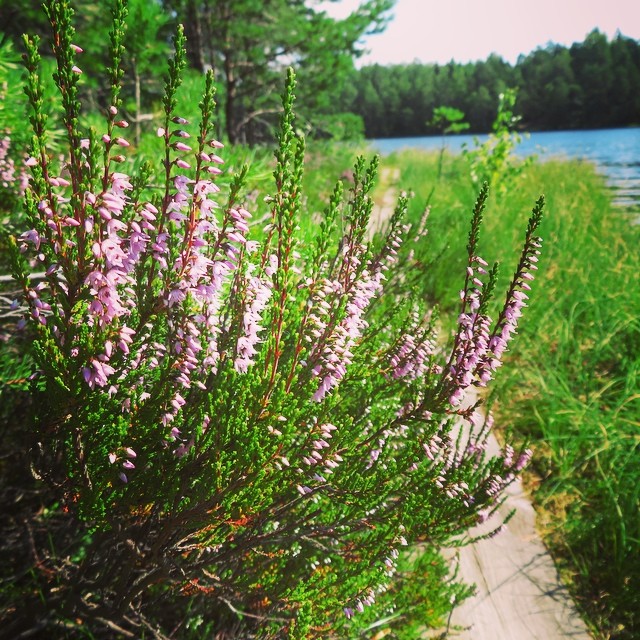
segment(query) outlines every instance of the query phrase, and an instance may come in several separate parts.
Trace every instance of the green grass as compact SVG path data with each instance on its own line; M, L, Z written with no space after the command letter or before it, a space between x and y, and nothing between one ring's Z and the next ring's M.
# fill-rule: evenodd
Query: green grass
M490 262L514 247L513 263L503 263L501 271L505 285L515 265L515 248L521 238L529 211L541 192L547 199L543 254L530 305L499 379L498 423L531 442L535 452L531 478L544 535L579 604L599 638L632 639L640 635L640 383L640 251L640 228L613 206L603 180L589 164L577 162L550 162L533 166L488 206L480 253ZM422 265L417 276L427 296L435 301L452 302L464 268L466 228L475 192L469 183L466 164L462 158L445 157L444 176L437 180L437 156L411 152L384 159L402 168L401 186L416 192L410 215L417 220L428 200L432 205L428 248L419 257Z

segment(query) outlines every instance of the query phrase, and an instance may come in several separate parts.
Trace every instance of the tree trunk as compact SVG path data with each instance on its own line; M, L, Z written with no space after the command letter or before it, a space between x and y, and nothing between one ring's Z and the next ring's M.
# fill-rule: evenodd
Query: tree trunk
M236 108L237 88L237 84L232 56L230 52L225 52L224 59L226 90L225 110L226 124L226 131L229 142L232 144L237 143L239 131L236 130L237 118Z
M190 66L202 72L206 70L205 54L204 50L202 25L201 18L201 13L196 5L196 0L188 0L186 10L186 18L184 26L187 39L187 55Z

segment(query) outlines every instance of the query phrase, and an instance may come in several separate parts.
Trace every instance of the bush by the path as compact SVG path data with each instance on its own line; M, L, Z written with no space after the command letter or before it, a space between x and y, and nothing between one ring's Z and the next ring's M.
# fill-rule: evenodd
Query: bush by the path
M476 406L463 403L470 388L488 385L516 328L539 255L542 200L535 205L506 295L493 320L488 315L497 272L477 252L487 189L475 203L461 278L457 329L445 349L437 338L435 316L417 291L385 284L390 272L402 272L419 232L406 247L405 198L401 197L386 233L376 244L366 241L377 162L357 161L347 196L338 182L311 244L298 242L299 217L304 215L302 185L304 143L294 127L294 74L288 75L272 193L250 213L243 194L246 169L219 187L224 150L213 134L213 81L208 74L196 127L183 118L176 98L184 63L184 37L178 32L163 97L162 154L156 163L134 164L120 97L123 3L117 1L111 40L111 88L103 132L82 129L78 94L83 54L74 42L68 1L44 2L51 21L65 139L62 159L50 152L36 42L26 39L27 88L34 137L27 162L31 175L25 198L26 227L11 240L14 276L22 291L24 330L33 338L29 398L30 421L12 432L16 449L27 453L43 507L25 518L26 538L10 525L3 536L4 570L13 581L2 589L5 633L63 633L73 637L169 637L340 637L385 624L408 634L408 604L416 603L428 624L446 609L442 598L462 597L463 588L440 586L440 600L426 603L409 578L425 574L425 562L406 566L400 554L421 545L429 562L438 546L460 542L468 528L490 516L530 456L509 446L497 458L485 455L486 428ZM431 577L442 583L446 572L436 559ZM473 425L468 435L455 427L462 420ZM33 269L46 272L44 280L32 281Z

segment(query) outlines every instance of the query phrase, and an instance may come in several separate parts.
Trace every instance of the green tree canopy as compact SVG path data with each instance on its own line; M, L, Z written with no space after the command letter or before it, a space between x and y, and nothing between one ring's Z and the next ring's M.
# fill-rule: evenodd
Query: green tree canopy
M301 121L317 123L327 122L327 131L336 127L335 118L341 111L337 98L356 58L362 54L362 37L384 29L396 0L363 0L356 10L343 19L333 19L318 0L128 0L127 66L133 81L125 90L131 102L127 107L131 121L139 122L141 111L154 97L155 80L162 77L161 65L166 61L166 52L177 22L184 25L188 43L188 59L191 67L200 71L213 70L219 87L217 98L221 108L221 120L230 141L252 142L269 137L277 121L280 88L287 66L296 68L302 89L299 96L299 116ZM78 38L87 52L86 61L105 61L108 44L109 4L87 0L73 0ZM43 54L47 56L48 38L43 11L31 0L0 1L0 41L7 36L19 47L22 33L36 33L43 36ZM98 104L105 106L102 88L91 85L91 78L99 76L98 70L87 66L83 91L92 93ZM351 115L349 129L358 128Z
M226 133L230 141L256 141L269 132L278 109L279 88L285 67L292 65L297 68L304 95L299 96L300 112L303 117L314 113L335 111L332 99L353 64L353 59L362 53L360 42L363 36L383 29L395 0L366 0L344 20L333 19L312 0L165 0L165 4L185 26L188 44L188 53L191 65L201 70L213 69L223 89L219 98L224 105L224 117Z
M567 47L551 43L519 58L514 66L494 54L484 61L462 64L452 61L444 65L432 64L370 65L353 72L350 81L350 92L342 94L341 110L354 112L364 119L366 137L415 136L440 133L437 123L425 119L440 105L447 105L463 112L473 132L489 132L499 104L499 96L511 87L518 89L517 115L521 115L523 127L535 130L549 130L640 125L640 42L618 33L612 41L595 29L580 43Z

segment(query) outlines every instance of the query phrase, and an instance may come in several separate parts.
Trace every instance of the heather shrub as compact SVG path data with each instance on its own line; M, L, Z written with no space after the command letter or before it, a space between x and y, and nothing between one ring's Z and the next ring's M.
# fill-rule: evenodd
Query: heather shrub
M357 160L348 194L338 181L312 241L303 242L297 228L305 213L302 189L304 140L295 130L293 71L287 75L272 192L248 211L244 168L230 181L219 182L225 150L214 134L213 75L206 75L197 124L182 117L176 97L185 63L184 34L178 29L163 96L162 154L156 163L135 164L120 103L125 6L116 1L110 40L110 98L103 131L81 129L81 48L73 42L72 13L66 0L48 0L44 5L51 22L66 140L62 160L48 151L47 119L40 107L42 91L37 41L26 38L27 91L34 137L27 161L31 174L24 200L25 230L11 239L13 274L22 291L23 330L32 334L31 421L23 436L34 474L51 496L45 513L38 514L37 563L27 557L4 601L11 634L58 630L80 637L170 637L348 637L381 625L409 628L400 600L389 598L410 575L424 576L424 565L408 569L405 549L431 557L439 546L466 543L468 529L494 514L507 487L527 463L529 452L508 447L498 457L485 454L488 428L474 390L488 385L516 328L538 260L542 200L533 207L518 266L494 321L486 314L498 272L476 253L487 189L482 189L472 215L457 330L450 340L438 338L437 314L399 278L412 243L424 240L422 228L412 232L404 221L407 199L401 197L385 233L372 242L367 239L377 161ZM34 268L47 274L37 285L29 276ZM450 586L450 597L465 590Z

